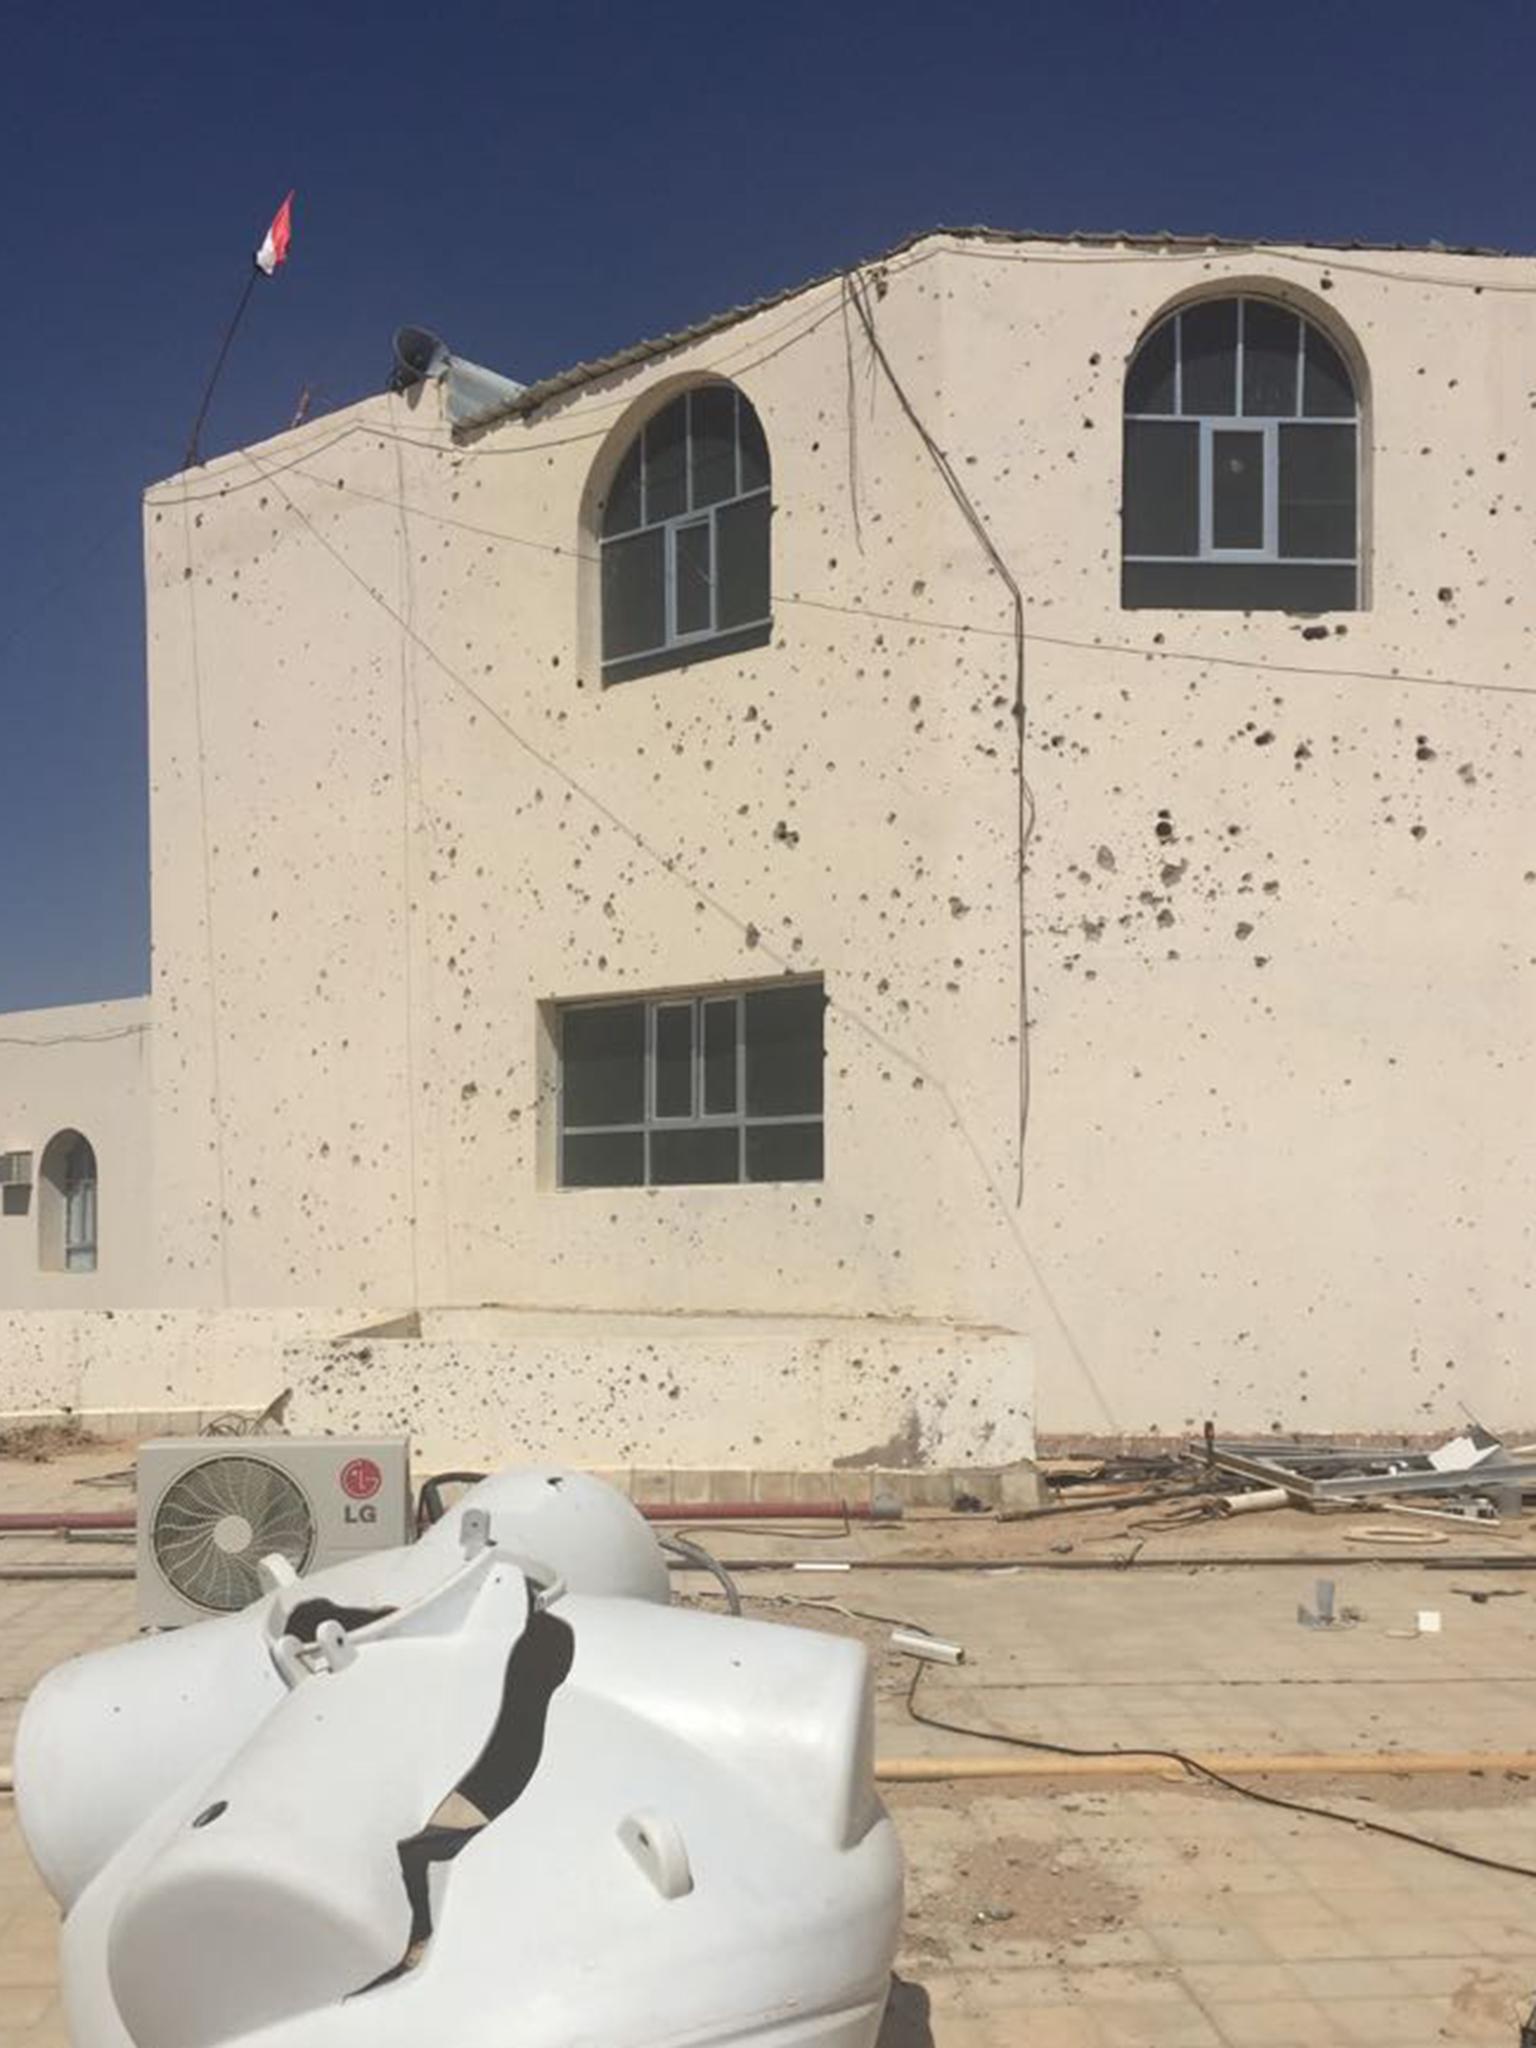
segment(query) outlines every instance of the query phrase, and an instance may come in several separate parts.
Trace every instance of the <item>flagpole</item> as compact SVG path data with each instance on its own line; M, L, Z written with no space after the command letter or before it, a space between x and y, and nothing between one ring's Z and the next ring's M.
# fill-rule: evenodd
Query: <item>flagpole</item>
M200 447L201 434L218 381L235 335L246 311L258 276L262 274L254 259L249 274L234 312L227 326L188 441L183 467L188 470L201 462Z

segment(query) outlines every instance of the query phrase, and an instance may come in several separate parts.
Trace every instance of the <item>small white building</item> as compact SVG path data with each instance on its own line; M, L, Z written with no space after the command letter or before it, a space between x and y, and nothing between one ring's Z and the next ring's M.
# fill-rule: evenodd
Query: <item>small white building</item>
M39 1045L0 1047L0 1143L34 1155L32 1209L0 1217L0 1394L137 1410L255 1400L292 1383L306 1426L401 1422L466 1451L538 1444L600 1466L1004 1465L1050 1435L1226 1429L1431 1429L1461 1410L1528 1422L1536 1102L1536 680L1536 260L1481 254L975 233L926 235L873 263L520 391L440 357L405 386L154 488L146 497L155 970L152 1053L139 1005L64 1101ZM55 1150L67 1130L96 1151L97 1271L67 1271L85 1152Z

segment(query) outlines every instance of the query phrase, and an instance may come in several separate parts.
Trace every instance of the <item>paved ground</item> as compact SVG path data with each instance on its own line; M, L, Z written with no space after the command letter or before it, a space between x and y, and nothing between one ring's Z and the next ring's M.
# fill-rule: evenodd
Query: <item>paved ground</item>
M1431 1852L1168 1778L1052 1778L888 1786L910 1862L908 1929L882 2048L1323 2048L1330 2044L1514 2043L1536 1992L1536 1881L1482 1871ZM807 1540L713 1532L723 1553L869 1562L849 1572L780 1571L743 1577L754 1612L859 1633L878 1658L880 1755L987 1754L986 1744L913 1726L904 1708L909 1665L887 1654L888 1619L910 1619L966 1644L967 1664L925 1674L922 1699L940 1717L1086 1746L1166 1745L1208 1754L1536 1750L1536 1573L1428 1569L1428 1561L1478 1551L1536 1555L1532 1536L1451 1538L1416 1562L1366 1563L1340 1521L1285 1515L1150 1539L1127 1570L1080 1570L1083 1561L1128 1555L1141 1538L1107 1515L1022 1525L932 1521ZM1253 1783L1536 1868L1536 1780L1487 1770L1447 1776L1275 1777ZM28 1686L60 1657L133 1631L131 1586L0 1584L0 1757ZM65 2048L53 1977L54 1918L25 1861L8 1801L0 1801L0 2048ZM76 1484L125 1462L120 1450L35 1466L0 1463L0 1506L120 1503L129 1497ZM1348 1556L1326 1570L1361 1620L1329 1634L1300 1628L1295 1616L1320 1568L1310 1563L1201 1565L1202 1557ZM122 1551L5 1539L0 1563L121 1561ZM891 1560L962 1558L976 1570L892 1570ZM1441 1635L1401 1636L1424 1606L1443 1613ZM1473 1604L1458 1587L1519 1589L1519 1596Z

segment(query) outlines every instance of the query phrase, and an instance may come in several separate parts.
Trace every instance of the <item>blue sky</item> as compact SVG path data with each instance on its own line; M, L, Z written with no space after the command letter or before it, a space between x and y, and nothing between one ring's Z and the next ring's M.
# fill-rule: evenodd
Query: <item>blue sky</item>
M204 376L254 245L284 190L298 187L293 259L252 308L204 440L215 451L280 430L307 384L323 409L380 388L397 324L430 324L464 354L526 379L872 253L926 225L983 222L1005 227L1155 229L1536 247L1536 10L1528 0L1299 0L1050 0L915 7L904 0L532 5L461 0L443 12L389 1L313 0L306 6L60 3L8 11L0 87L0 272L6 283L9 389L0 498L0 734L5 830L0 846L0 1010L137 992L149 986L149 928L139 492L178 465Z

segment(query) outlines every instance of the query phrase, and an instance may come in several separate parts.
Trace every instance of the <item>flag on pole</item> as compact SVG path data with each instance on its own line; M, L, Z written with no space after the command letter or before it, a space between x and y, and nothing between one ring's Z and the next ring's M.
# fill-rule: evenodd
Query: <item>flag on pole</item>
M287 257L292 229L292 209L294 192L290 191L275 215L254 258L256 268L270 278Z

